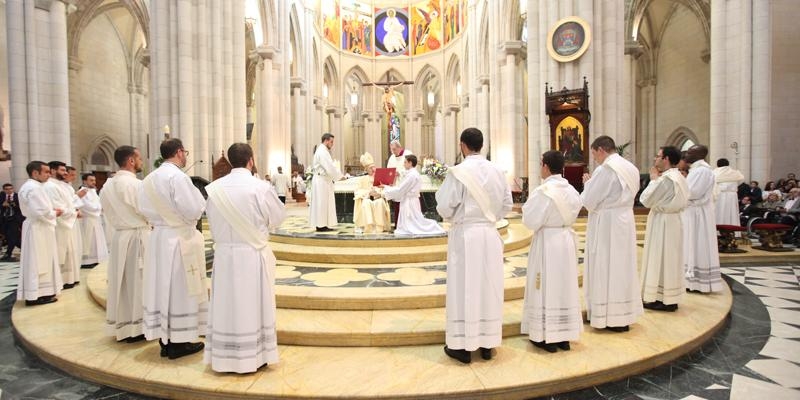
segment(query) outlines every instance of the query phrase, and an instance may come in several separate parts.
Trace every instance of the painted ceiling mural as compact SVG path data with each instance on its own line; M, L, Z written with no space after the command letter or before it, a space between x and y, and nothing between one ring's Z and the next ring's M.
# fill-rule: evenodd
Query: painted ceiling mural
M372 2L352 0L324 0L319 2L320 18L320 30L326 40L343 51L370 57L421 55L441 49L460 35L466 25L467 11L467 0L428 0L408 3L404 5L373 7Z

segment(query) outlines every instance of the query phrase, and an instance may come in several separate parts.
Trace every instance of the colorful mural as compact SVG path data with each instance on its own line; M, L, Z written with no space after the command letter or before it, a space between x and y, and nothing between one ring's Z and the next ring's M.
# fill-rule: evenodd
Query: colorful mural
M366 3L354 0L343 0L341 6L341 49L353 53L369 56L373 56L373 46L372 42L373 36L372 16L371 7Z
M320 7L321 23L321 30L323 35L326 40L338 47L340 46L340 9L338 0L330 1L321 1Z
M375 49L378 55L391 56L408 55L409 37L409 24L408 9L396 7L389 7L375 10Z
M424 54L431 51L437 50L442 47L442 21L440 4L439 0L430 0L417 3L411 9L411 32L413 40L413 55Z
M320 11L319 27L325 39L343 51L368 56L420 55L439 50L459 36L462 32L466 23L467 0L427 0L406 3L411 7L385 7L373 9L370 1L348 0L316 0Z

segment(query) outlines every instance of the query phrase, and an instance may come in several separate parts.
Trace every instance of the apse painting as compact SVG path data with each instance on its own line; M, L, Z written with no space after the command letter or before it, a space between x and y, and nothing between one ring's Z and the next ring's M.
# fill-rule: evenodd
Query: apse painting
M341 49L351 53L359 54L369 56L373 55L373 47L372 42L374 30L372 24L372 18L371 7L363 2L352 0L343 0L341 6Z
M584 162L584 151L583 144L584 128L581 122L574 117L568 116L561 121L556 128L556 138L557 150L563 154L567 162Z
M389 56L408 55L409 37L409 22L408 9L397 7L389 7L375 10L375 51L380 55Z
M326 40L338 47L340 46L341 39L340 28L340 14L339 1L337 0L332 1L326 0L321 2L320 7L321 23L322 33Z
M411 32L413 48L412 55L418 55L423 54L440 49L442 46L442 20L440 4L439 0L430 0L417 3L411 7L410 19L411 25Z
M442 12L443 26L443 44L447 44L455 38L459 33L460 29L459 4L459 0L444 0L443 13Z

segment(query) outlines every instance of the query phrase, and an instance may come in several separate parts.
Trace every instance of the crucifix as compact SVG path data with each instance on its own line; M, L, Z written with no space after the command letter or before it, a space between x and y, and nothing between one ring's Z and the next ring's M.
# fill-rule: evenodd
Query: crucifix
M384 87L384 92L381 99L382 105L387 118L387 130L389 144L394 140L400 141L399 119L395 114L395 110L394 89L407 84L412 86L415 82L413 81L386 81L382 82L374 82L362 83L362 86Z

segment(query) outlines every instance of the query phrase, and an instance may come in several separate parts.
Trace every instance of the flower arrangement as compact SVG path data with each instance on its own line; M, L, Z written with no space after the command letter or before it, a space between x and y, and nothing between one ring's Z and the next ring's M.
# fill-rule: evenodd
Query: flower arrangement
M428 176L435 181L441 181L445 178L447 174L448 166L442 163L434 158L424 158L422 166L422 173Z
M310 166L309 166L305 168L304 173L304 179L306 183L307 189L308 190L310 190L311 186L311 182L313 178L314 174L314 169Z

